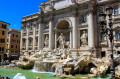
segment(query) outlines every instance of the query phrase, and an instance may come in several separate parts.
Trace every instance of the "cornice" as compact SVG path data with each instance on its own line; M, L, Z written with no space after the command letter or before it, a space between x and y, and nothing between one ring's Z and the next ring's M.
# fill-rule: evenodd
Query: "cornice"
M36 20L38 20L38 16L37 18L33 18L26 20L24 20L20 23L24 24L22 23L32 22Z
M119 3L120 1L120 0L114 0L110 1L108 0L106 1L105 1L97 3L97 6L103 6L104 5L109 6L113 6L115 2L116 3Z

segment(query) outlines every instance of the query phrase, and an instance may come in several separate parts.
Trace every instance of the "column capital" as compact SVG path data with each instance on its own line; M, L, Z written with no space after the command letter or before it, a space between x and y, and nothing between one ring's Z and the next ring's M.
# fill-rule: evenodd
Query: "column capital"
M26 26L29 27L30 25L30 23L27 23Z
M51 16L49 19L49 21L53 21L54 20L54 16Z
M22 24L21 28L24 28L24 25L26 24Z
M74 17L78 17L79 16L78 12L73 12L71 15Z
M34 28L35 26L36 28L37 23L35 20L33 23Z
M42 24L43 23L43 19L39 19L37 22L37 23L41 23Z
M89 14L91 13L96 14L97 11L93 10L95 9L90 9L86 12Z

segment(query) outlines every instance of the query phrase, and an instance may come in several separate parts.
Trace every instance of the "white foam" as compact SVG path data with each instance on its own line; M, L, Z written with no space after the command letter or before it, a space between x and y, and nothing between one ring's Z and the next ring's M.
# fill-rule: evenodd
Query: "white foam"
M45 73L54 74L54 72L45 72L37 71L34 69L30 70L35 73Z

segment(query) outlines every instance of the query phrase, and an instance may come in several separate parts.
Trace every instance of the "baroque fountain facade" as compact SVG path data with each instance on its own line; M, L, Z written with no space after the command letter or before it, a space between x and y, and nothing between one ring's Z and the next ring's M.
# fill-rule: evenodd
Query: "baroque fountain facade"
M55 75L64 76L67 74L73 74L83 72L91 73L95 75L99 73L102 75L106 73L110 66L109 56L110 54L108 49L109 47L109 42L106 36L104 38L99 29L100 29L98 22L98 14L104 10L104 8L110 5L114 7L114 8L118 7L118 11L120 12L120 8L119 0L110 0L112 1L106 0L55 0L47 0L49 1L42 2L40 6L39 7L39 12L26 16L25 15L22 19L21 36L21 56L19 61L17 62L12 61L15 63L20 67L25 68L30 68L34 66L34 69L39 71L48 72L55 72ZM119 47L120 45L119 36L120 34L113 39L115 39L114 44L114 50L115 48L114 54L117 55L116 59L117 65L120 64L117 60L120 60L120 51ZM115 36L118 32L120 27L119 20L119 14L117 15L113 14L113 17L114 21L113 26L116 30L115 31ZM119 65L117 69L120 69Z

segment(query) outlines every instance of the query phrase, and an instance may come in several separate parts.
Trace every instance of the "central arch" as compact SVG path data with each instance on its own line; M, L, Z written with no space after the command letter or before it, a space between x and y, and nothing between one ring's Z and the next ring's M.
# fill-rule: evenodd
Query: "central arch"
M55 38L56 36L55 40L56 38L55 43L56 41L55 46L56 48L60 47L60 43L59 43L58 39L61 34L62 33L65 38L65 44L66 44L65 48L68 48L68 44L70 44L70 26L71 26L69 21L64 19L63 19L59 21L56 26L56 29L55 36L56 34Z
M68 21L64 20L60 21L57 25L57 29L69 29L69 25L70 26Z

